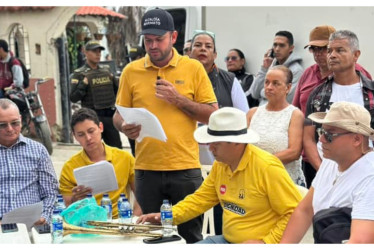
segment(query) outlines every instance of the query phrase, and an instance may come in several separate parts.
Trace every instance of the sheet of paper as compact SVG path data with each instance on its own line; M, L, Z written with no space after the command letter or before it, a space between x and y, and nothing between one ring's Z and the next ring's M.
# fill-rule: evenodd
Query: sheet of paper
M41 214L43 210L43 203L42 201L37 203L21 207L13 210L3 215L1 223L3 224L18 223L22 223L26 224L27 228L31 230L31 228L35 222L41 218Z
M138 142L140 142L146 137L151 137L165 142L167 139L166 135L163 129L161 124L156 116L144 108L127 108L116 105L117 109L127 124L136 124L136 125L140 124L142 128L141 129L139 136L137 139Z
M107 192L118 189L118 184L113 165L106 161L101 161L96 163L86 166L74 169L74 175L76 179L78 185L83 185L87 187L91 187L93 190L92 194L94 195Z

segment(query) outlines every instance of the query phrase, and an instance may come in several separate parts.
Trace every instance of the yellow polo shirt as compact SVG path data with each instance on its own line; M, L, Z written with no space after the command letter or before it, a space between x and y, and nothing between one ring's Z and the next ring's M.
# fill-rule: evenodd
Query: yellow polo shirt
M129 195L126 189L128 184L134 183L134 159L132 155L127 152L114 147L111 147L105 144L104 144L106 156L106 161L110 162L113 165L117 180L119 189L109 192L108 193L110 198L112 202L112 212L113 218L118 218L118 213L117 202L119 198L121 193L125 193L127 198ZM77 168L92 164L94 163L88 157L84 150L82 150L76 154L69 159L64 165L62 169L59 181L59 187L61 195L72 195L71 191L77 184L76 180L72 171ZM99 194L94 196L96 200L99 205L104 194Z
M254 146L248 144L237 169L233 173L229 166L223 163L215 161L208 176L198 190L173 206L173 215L174 223L177 225L189 220L204 212L215 205L219 202L223 208L223 235L228 242L237 243L241 243L249 239L262 240L266 243L279 243L291 215L294 210L302 198L298 190L279 159L273 155Z
M193 137L193 133L197 125L197 121L192 119L185 113L173 105L156 97L155 93L156 81L158 76L172 83L178 92L192 101L199 103L217 103L216 98L209 78L205 70L200 62L185 56L181 56L173 47L173 57L166 66L159 68L152 63L148 55L144 58L135 61L127 65L121 75L119 89L117 96L116 104L124 107L145 108L155 115L159 120L167 136L167 141L163 142L149 137L145 138L139 143L136 144L136 158L135 169L159 171L191 169L200 167L198 145Z

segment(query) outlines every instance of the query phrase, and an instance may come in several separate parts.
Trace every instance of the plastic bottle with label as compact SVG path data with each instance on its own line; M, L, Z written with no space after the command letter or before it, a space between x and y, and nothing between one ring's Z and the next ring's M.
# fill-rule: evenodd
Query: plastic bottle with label
M163 231L163 235L165 236L169 236L172 235L173 231L172 225L173 221L172 206L166 198L164 201L163 199L163 204L162 204L160 209L161 215L161 222L163 227L164 227Z
M118 214L119 222L121 223L125 223L129 224L132 223L132 215L133 211L132 210L131 205L128 200L124 193L123 192L120 196L120 197L117 204L118 204Z
M101 202L101 206L107 210L107 221L111 221L112 219L112 204L111 199L110 199L108 194L106 194L108 193L104 194L102 199Z
M59 210L55 209L53 212L53 214L51 220L51 233L52 243L55 244L61 244L63 241L63 220Z

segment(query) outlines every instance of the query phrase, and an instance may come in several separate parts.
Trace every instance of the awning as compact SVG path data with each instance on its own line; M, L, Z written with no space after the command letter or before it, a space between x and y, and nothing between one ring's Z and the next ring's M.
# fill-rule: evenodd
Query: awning
M119 13L115 12L105 8L97 6L84 6L82 7L77 10L76 15L81 16L86 16L88 15L93 16L112 17L123 19L127 19L128 17Z

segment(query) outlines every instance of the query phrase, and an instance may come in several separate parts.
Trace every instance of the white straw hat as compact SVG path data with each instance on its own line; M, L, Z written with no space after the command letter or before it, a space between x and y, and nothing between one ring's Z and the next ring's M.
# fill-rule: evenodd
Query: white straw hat
M259 137L257 133L252 130L247 128L247 120L245 112L235 108L228 107L224 107L212 113L209 119L209 124L199 127L194 133L194 137L197 142L202 143L209 143L222 141L226 142L243 143L255 143L259 141Z
M336 102L331 105L329 112L319 112L313 113L308 116L312 121L319 123L341 128L354 133L361 134L368 137L372 140L374 140L374 130L370 127L371 117L370 113L362 106L354 103L348 102Z

